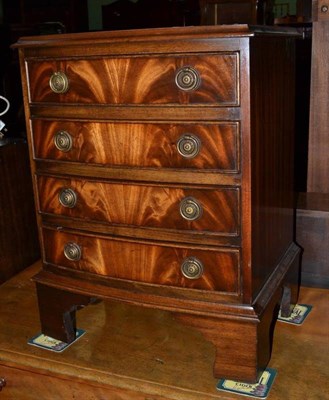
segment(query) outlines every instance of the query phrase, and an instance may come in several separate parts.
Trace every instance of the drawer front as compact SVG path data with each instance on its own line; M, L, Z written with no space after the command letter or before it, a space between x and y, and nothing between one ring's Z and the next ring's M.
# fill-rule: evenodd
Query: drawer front
M239 257L239 250L215 250L167 246L114 240L107 238L99 238L44 229L45 262L81 271L85 271L99 275L148 283L195 289L220 291L236 293L238 291Z
M217 234L228 235L239 235L239 188L222 188L204 189L135 185L116 183L104 183L100 182L74 179L61 179L39 176L38 180L39 202L40 209L42 213L58 214L86 220L105 221L111 224L121 224L133 226L174 230L203 231L212 231Z
M126 166L130 167L215 169L231 173L239 171L239 123L204 124L157 124L99 123L63 121L32 120L32 126L35 157L39 159L48 159L117 166Z
M28 61L28 77L31 102L52 102L88 104L151 104L155 105L168 104L187 105L191 104L228 105L238 105L239 101L238 80L238 52L218 54L145 57L140 56L132 57L66 60Z

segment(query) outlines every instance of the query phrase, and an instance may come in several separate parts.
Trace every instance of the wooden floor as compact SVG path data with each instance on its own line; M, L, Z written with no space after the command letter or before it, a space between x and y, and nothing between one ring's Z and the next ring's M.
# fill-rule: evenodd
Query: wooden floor
M101 302L78 311L78 327L86 330L86 334L65 351L59 354L28 345L27 340L39 332L37 308L34 286L30 279L40 267L36 264L0 287L0 377L4 377L7 383L0 394L0 399L31 400L66 400L70 399L89 400L177 400L244 399L245 397L225 394L216 390L217 380L212 377L212 365L214 358L214 349L199 333L181 325L173 319L170 313L109 302ZM313 309L302 326L292 326L278 321L275 330L272 358L269 366L276 369L278 373L273 387L268 397L269 400L329 400L329 301L329 289L302 288L299 303L313 304Z

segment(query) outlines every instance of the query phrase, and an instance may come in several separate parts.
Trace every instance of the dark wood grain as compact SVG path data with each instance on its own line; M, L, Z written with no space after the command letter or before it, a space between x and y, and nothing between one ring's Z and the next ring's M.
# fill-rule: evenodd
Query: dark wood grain
M170 183L182 185L228 186L239 187L241 183L241 174L218 174L216 170L182 169L177 173L177 169L148 168L118 167L114 168L96 164L92 165L73 162L68 163L52 160L36 160L35 164L38 174L44 175L76 177L95 178L95 174L101 180L115 180L131 182L137 182Z
M72 343L76 338L77 327L76 326L76 311L86 306L93 301L90 297L68 292L58 289L47 287L37 283L36 286L41 327L42 332L46 335L53 338L55 337L66 343Z
M272 22L269 17L273 14L271 3L264 5L262 1L258 2L254 0L232 0L228 1L224 0L199 0L201 16L201 25L219 25L243 23L247 23L253 25L271 24ZM264 12L266 7L266 13Z
M128 241L124 241L73 234L52 230L44 230L43 235L46 261L53 264L106 276L158 284L206 290L212 290L232 292L237 292L239 288L238 272L239 258L239 252L224 249L204 250L196 248L144 244ZM196 257L204 264L204 274L197 280L185 278L181 272L181 265L187 257ZM82 256L80 261L70 261L63 254L64 245L71 242L77 243L81 248Z
M328 155L329 151L328 131L329 127L328 104L328 79L329 47L328 43L329 33L329 29L328 20L321 20L313 22L312 41L312 56L311 79L310 119L309 131L308 156L307 192L329 193L329 159ZM317 10L314 16L324 14ZM312 2L316 4L319 2Z
M171 107L167 105L140 105L137 107L133 105L105 105L85 104L78 107L73 103L66 103L64 108L60 103L32 103L29 108L30 114L32 119L50 119L63 121L63 119L83 121L91 120L94 122L98 121L107 122L131 122L138 123L154 121L158 123L173 123L182 122L186 124L188 121L200 123L200 121L221 123L226 121L231 122L238 122L241 118L241 111L239 107L232 106L228 107L214 106L210 104L202 107L197 103L182 105L179 107Z
M209 55L202 57L189 55L185 56L153 58L136 56L129 58L102 58L94 60L63 60L28 62L28 68L31 102L54 102L92 104L186 104L190 103L235 105L239 103L237 86L238 82L238 53L217 55ZM197 90L186 92L178 88L175 83L175 76L178 69L185 66L191 66L200 72L201 84ZM52 73L62 71L68 76L70 88L67 93L59 95L52 92L48 83Z
M260 371L265 368L271 354L274 326L279 308L282 287L286 284L291 267L298 267L299 248L293 244L278 265L272 277L268 281L252 306L238 304L234 305L215 302L207 303L206 297L200 298L203 312L199 313L193 303L197 298L189 297L182 301L179 295L171 299L163 295L167 292L163 286L157 294L154 290L154 285L148 291L143 282L141 292L137 292L138 282L132 280L134 290L124 290L123 282L127 285L130 281L120 281L118 285L108 282L109 286L104 285L109 278L98 276L98 280L89 274L89 280L83 279L75 274L63 274L57 269L52 272L42 271L34 279L44 285L54 287L61 286L69 288L77 288L78 293L90 295L91 293L100 297L120 300L124 302L139 304L140 293L144 293L144 306L172 310L183 322L201 331L206 338L212 342L217 350L214 368L214 376L224 376L241 381L255 381ZM56 284L53 279L54 271L57 279ZM246 327L249 332L246 341ZM236 364L244 368L236 368ZM181 295L182 288L178 289ZM190 289L187 293L192 294Z
M207 189L144 185L132 185L117 183L103 183L95 181L53 178L38 176L39 205L42 212L68 216L88 220L103 221L108 223L150 227L162 229L198 231L208 231L223 235L239 235L239 190L235 188L215 188ZM202 215L194 221L190 221L182 217L180 213L180 203L187 198L192 198L199 203L202 208ZM77 197L77 206L69 208L62 205L59 200L60 191L66 188L73 189Z
M253 295L256 295L275 266L294 240L294 215L295 199L293 189L293 152L294 120L290 117L294 116L294 42L289 43L287 48L285 42L269 38L254 42L254 51L262 53L262 57L251 54L252 67L251 88L252 94L251 112L253 127L251 138L253 170L252 175L252 238L253 264L252 271ZM274 114L273 110L283 110ZM267 98L266 102L259 100Z
M257 368L257 363L255 355L257 355L257 325L259 321L250 319L248 320L223 320L219 321L216 319L198 317L187 315L177 315L178 320L202 332L204 336L214 344L217 350L214 366L214 376L229 376L233 379L239 381L243 376L243 382L254 382L257 378L258 373ZM237 362L240 366L239 370L236 369ZM243 331L243 337L240 335Z
M111 166L126 166L158 168L215 169L230 173L239 171L239 157L240 153L239 132L239 123L191 124L164 124L114 123L101 123L64 120L60 121L32 120L35 158L101 164ZM194 135L200 140L200 152L193 158L185 158L177 151L177 142L183 135ZM54 135L60 131L67 131L73 139L73 145L70 151L64 152L57 149L54 143Z
M293 243L292 144L294 113L294 42L296 32L266 28L231 27L206 27L63 35L60 40L50 36L20 40L20 49L26 117L38 207L39 226L43 230L44 268L34 279L39 285L78 294L103 298L171 311L189 325L202 332L217 350L214 376L254 381L259 370L265 368L270 356L272 327L284 287L296 284L299 249ZM175 149L177 139L187 129L200 136L202 144L198 158L182 161ZM175 85L176 70L183 66L194 67L200 72L201 85L188 93ZM54 150L52 136L61 123L73 131L73 151L63 155ZM203 214L198 220L188 222L180 216L178 205L185 196L196 198L202 204ZM197 280L182 276L181 263L187 257L196 257L204 265L204 272ZM60 95L51 92L48 81L54 71L65 71L69 80L69 91ZM76 189L78 201L74 209L59 206L58 194L62 187ZM67 242L76 242L82 251L80 261L69 261L62 252ZM284 302L285 310L290 308L288 302Z

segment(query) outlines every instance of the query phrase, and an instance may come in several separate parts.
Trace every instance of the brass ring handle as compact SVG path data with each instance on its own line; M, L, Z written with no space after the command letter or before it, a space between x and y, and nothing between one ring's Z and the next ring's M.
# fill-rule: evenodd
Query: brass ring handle
M6 386L6 382L5 378L1 377L0 378L0 391Z
M68 242L64 247L64 254L67 259L71 261L79 261L81 258L82 254L81 247L77 244L72 242Z
M73 144L73 140L71 135L66 131L58 131L54 136L54 143L57 149L63 152L67 152L71 150Z
M197 279L201 277L203 273L204 270L203 265L201 261L195 257L189 257L185 259L181 265L181 271L184 276L189 279Z
M180 154L185 158L193 158L197 156L200 151L201 147L201 143L200 139L196 136L192 134L186 134L182 136L181 136L177 142L176 146L179 153Z
M181 68L176 72L175 79L176 86L180 89L184 91L191 91L195 90L200 86L201 82L201 78L199 73L195 68L188 66L186 66Z
M59 194L59 201L62 206L69 208L73 208L76 206L77 202L77 195L73 189L69 188L62 188Z
M197 219L201 217L203 212L203 209L201 205L198 201L191 197L185 197L180 203L180 213L183 218L187 220L192 221Z
M49 80L49 84L51 89L53 92L58 94L65 93L68 91L69 87L69 82L67 77L64 72L60 71L57 71L52 74Z

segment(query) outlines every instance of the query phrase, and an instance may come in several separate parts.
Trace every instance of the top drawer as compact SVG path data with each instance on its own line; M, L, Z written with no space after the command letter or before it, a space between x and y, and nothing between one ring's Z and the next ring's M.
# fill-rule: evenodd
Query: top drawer
M238 52L201 55L142 57L138 56L129 58L121 57L110 58L88 59L33 61L28 61L28 73L30 102L52 102L90 104L147 104L160 105L171 104L184 105L203 104L229 106L239 105L238 78Z

